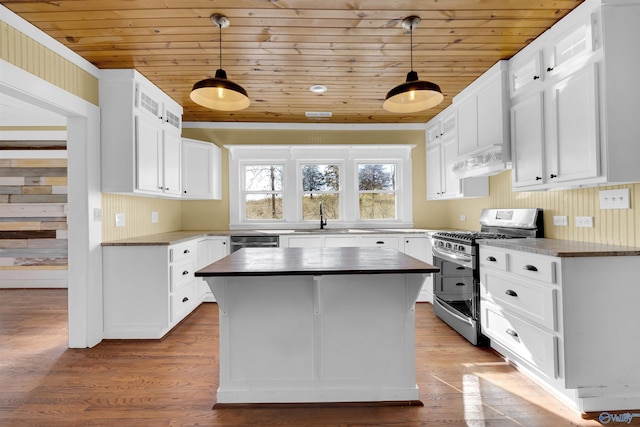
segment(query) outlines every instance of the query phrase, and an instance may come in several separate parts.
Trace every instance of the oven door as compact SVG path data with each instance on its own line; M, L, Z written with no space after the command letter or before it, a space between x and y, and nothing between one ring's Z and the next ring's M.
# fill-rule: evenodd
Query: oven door
M474 275L474 269L469 266L463 265L449 258L444 258L438 255L436 250L434 250L434 265L441 270L434 275L434 296L444 303L464 318L473 319L477 318L476 296L479 289L476 289L476 281Z

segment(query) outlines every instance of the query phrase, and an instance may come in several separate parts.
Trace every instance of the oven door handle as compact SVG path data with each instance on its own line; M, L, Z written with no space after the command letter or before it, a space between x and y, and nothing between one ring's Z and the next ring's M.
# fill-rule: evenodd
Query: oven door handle
M450 259L464 262L471 263L473 259L470 255L456 253L451 251L440 249L442 248L434 247L432 248L432 252L438 255L445 259Z
M472 326L473 322L468 318L461 315L447 306L447 305L441 302L440 302L438 298L435 298L434 301L436 303L444 310L448 312L449 314L462 322Z

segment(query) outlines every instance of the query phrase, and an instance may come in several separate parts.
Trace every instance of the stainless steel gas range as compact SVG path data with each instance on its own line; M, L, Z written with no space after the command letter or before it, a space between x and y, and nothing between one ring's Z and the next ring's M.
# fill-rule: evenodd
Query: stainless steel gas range
M433 235L433 264L441 270L434 275L434 313L457 331L474 345L487 345L489 340L480 332L480 281L478 251L479 239L500 239L544 236L543 213L541 209L484 209L480 216L481 232L455 231L438 232Z

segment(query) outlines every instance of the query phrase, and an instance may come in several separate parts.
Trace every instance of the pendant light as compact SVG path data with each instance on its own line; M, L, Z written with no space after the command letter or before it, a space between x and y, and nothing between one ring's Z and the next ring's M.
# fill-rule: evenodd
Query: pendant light
M225 111L237 111L247 108L250 104L250 100L244 88L237 84L227 79L226 73L222 68L222 28L228 27L230 23L229 19L225 16L220 14L215 14L210 17L212 23L219 27L220 34L219 43L220 68L216 71L214 78L208 78L195 83L189 97L196 103L204 107L211 109Z
M410 32L411 40L411 70L407 75L406 82L399 85L389 91L383 104L383 108L387 111L395 113L412 113L431 108L439 104L443 101L444 97L438 85L432 82L419 80L417 72L413 71L412 36L413 29L419 24L421 20L418 16L409 16L402 21L402 27Z

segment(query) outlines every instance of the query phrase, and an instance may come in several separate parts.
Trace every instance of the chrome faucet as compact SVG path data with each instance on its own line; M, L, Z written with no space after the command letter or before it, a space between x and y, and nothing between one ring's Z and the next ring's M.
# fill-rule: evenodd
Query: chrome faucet
M324 229L324 228L327 224L327 222L325 218L324 220L323 213L323 203L321 200L319 204L320 223L320 229Z

